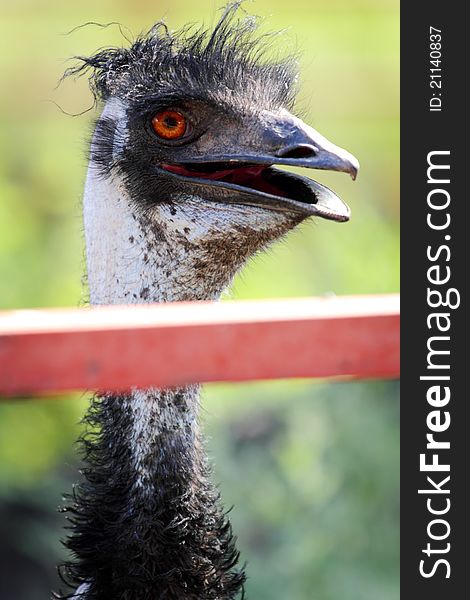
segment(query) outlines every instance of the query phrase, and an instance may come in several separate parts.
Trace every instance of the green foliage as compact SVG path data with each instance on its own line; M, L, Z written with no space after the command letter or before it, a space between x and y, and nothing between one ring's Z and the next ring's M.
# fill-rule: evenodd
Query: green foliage
M234 505L232 516L243 554L249 561L249 597L260 599L285 598L335 600L342 598L353 600L392 600L398 598L398 460L399 413L397 384L376 382L349 384L321 385L304 382L277 382L236 386L209 386L206 400L207 420L212 438L211 448L225 501Z
M392 600L398 599L398 391L395 383L324 383L300 382L207 386L204 404L206 425L211 437L210 448L227 505L234 504L233 519L243 556L249 563L249 599ZM307 223L267 253L254 259L237 279L231 294L234 299L324 294L384 293L398 290L398 3L394 0L326 0L285 2L262 0L244 5L247 11L270 16L266 29L290 28L278 44L302 52L300 109L304 118L334 142L356 154L363 167L356 183L337 173L318 173L318 179L338 192L352 208L352 221L344 226L325 222ZM38 3L22 2L2 6L0 20L0 157L0 308L79 305L82 293L83 251L80 199L86 165L86 144L93 113L69 118L47 100L52 100L72 114L90 107L91 100L85 81L68 81L54 90L68 57L93 51L100 46L125 43L116 27L85 27L68 36L62 34L87 21L121 21L137 33L164 15L172 28L189 21L212 20L212 7L181 0L62 3L56 0ZM0 547L11 548L48 572L46 580L33 579L36 591L4 596L30 599L46 597L59 551L57 545L63 523L53 512L77 475L73 441L78 435L85 399L72 397L4 403L0 405L0 507L38 505L51 517L45 529L40 518L12 520L9 528L0 527Z

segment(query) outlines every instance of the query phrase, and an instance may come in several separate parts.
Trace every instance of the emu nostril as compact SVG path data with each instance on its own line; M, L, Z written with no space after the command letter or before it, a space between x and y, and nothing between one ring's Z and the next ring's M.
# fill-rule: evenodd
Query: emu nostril
M307 158L311 157L316 156L316 147L306 144L297 144L283 148L276 153L277 158Z

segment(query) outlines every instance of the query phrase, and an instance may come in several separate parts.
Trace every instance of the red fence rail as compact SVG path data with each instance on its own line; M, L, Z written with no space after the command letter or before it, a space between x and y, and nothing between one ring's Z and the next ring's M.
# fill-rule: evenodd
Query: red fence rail
M0 312L0 395L15 396L71 390L124 390L132 387L169 386L212 381L236 381L293 377L325 377L390 378L399 376L399 295L386 295L211 303L188 303L71 309L25 310Z

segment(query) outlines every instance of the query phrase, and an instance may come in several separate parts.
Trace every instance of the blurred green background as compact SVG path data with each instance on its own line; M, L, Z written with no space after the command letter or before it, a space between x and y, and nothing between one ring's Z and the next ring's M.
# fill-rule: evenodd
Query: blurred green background
M331 383L304 381L279 381L267 383L205 386L204 419L215 470L226 506L235 505L232 516L243 559L248 562L247 598L259 600L396 600L398 596L398 421L398 384L394 382ZM336 189L352 208L352 221L346 225L322 222L307 223L268 253L251 262L234 284L232 298L398 292L399 76L398 0L258 0L244 4L248 12L268 17L265 29L288 29L278 43L302 51L299 106L305 119L330 139L360 158L362 171L356 183L339 174L320 173L319 180ZM71 56L90 53L103 46L125 44L117 28L85 27L67 36L65 32L88 21L119 21L136 34L163 17L173 29L189 21L211 23L219 2L194 3L189 0L82 0L78 4L54 0L0 0L0 308L80 305L84 263L80 201L87 161L86 152L93 111L77 117L65 116L51 101L57 102L66 112L79 113L92 103L86 80L68 81L54 89ZM63 518L55 510L78 477L74 440L80 432L79 420L87 404L87 397L74 397L1 402L0 406L0 600L37 600L48 597L50 587L57 587L55 564L62 556Z

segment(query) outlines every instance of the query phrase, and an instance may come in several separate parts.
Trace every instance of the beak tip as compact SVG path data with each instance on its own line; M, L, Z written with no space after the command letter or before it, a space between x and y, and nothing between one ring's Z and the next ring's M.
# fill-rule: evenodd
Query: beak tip
M353 181L355 181L358 175L360 168L360 164L358 160L352 155L351 156L349 161L349 166L348 171Z

